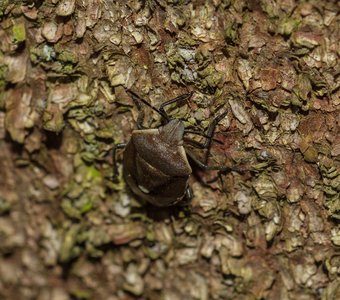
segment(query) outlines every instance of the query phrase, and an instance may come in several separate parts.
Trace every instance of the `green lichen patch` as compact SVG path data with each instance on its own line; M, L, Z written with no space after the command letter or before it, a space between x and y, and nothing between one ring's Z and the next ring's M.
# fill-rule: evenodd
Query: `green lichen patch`
M311 299L334 300L339 298L339 220L340 216L339 59L338 7L334 1L228 1L223 0L205 1L85 1L62 0L58 1L0 1L0 299L265 299ZM203 170L190 159L193 173L188 182L193 192L193 199L181 207L154 207L136 196L125 181L124 149L118 149L114 159L112 152L114 143L127 143L144 113L140 127L156 129L167 122L156 110L166 101L190 92L191 97L164 107L170 119L181 119L186 128L183 145L192 155L211 166L230 167L227 171ZM154 182L140 162L144 155L138 152L127 160L135 166L138 176ZM119 175L113 179L113 164L116 159ZM129 90L143 98L145 102L132 99ZM168 151L162 151L162 159L166 162Z

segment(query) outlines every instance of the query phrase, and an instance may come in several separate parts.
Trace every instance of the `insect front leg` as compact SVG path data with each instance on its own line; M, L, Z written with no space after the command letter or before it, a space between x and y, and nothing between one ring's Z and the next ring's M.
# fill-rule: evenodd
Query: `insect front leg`
M193 192L190 186L188 184L188 186L185 191L185 196L186 202L190 202L190 201L193 197Z
M189 130L185 130L185 133L194 134L200 135L201 136L205 138L205 140L202 144L202 142L198 142L189 138L184 138L185 142L197 148L202 149L207 149L205 156L203 165L207 164L210 152L210 148L214 133L216 127L219 122L226 116L227 112L228 111L226 111L213 119L210 123L206 132L195 131Z
M193 192L190 186L188 185L185 190L185 195L183 199L174 205L177 205L175 206L185 207L189 205L194 195L193 196Z
M243 173L245 171L242 169L234 167L230 167L217 165L208 166L207 163L203 162L201 162L194 154L187 150L186 149L186 153L189 158L200 168L207 171L212 170L216 170L222 172L228 172L235 171L239 173Z

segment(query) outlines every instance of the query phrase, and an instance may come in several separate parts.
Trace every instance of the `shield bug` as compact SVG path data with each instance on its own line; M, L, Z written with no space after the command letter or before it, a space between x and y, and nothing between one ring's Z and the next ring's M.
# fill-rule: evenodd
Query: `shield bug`
M212 170L229 171L237 169L223 166L208 166L206 162L202 162L195 157L185 146L188 144L201 149L209 149L215 128L218 123L226 114L226 112L214 118L205 133L186 129L182 120L178 119L171 119L165 111L165 107L173 103L182 101L191 97L193 93L188 93L167 101L162 104L158 109L156 108L133 92L128 91L140 112L137 122L137 129L133 131L130 139L127 144L114 144L113 151L114 179L118 174L116 160L116 149L124 149L123 158L123 175L126 182L134 194L146 201L156 206L168 206L175 205L179 203L187 203L182 200L189 200L193 197L188 182L192 170L189 159L199 167L205 170ZM162 125L157 128L147 129L143 127L144 114L141 107L142 102L158 113L161 117L162 121ZM201 143L186 137L188 133L201 135L205 138L205 142Z

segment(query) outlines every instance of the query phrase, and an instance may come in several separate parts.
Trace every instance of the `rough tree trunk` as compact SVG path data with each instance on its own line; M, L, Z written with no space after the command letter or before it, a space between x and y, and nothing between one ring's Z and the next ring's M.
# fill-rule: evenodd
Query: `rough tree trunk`
M69 299L306 299L340 300L340 227L340 174L339 5L337 1L247 0L144 0L117 1L103 0L0 0L0 299L64 300ZM156 107L166 100L191 91L195 92L189 100L170 106L168 115L185 120L185 126L204 132L215 116L228 111L216 129L210 151L209 164L237 167L244 171L226 173L204 172L193 165L194 174L189 181L195 197L187 207L156 208L142 202L129 191L122 178L112 182L112 143L127 142L138 117L138 110L126 90L132 90ZM144 126L154 128L160 125L160 116L147 107L141 107L145 112ZM191 149L201 160L206 156L203 150ZM190 136L199 142L202 137ZM121 162L122 150L116 159Z

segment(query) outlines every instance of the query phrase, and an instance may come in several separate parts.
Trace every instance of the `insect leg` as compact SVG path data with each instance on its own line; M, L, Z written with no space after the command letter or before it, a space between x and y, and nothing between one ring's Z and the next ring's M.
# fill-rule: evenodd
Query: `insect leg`
M185 191L185 195L183 199L177 203L175 205L183 207L185 207L189 205L191 200L193 197L193 193L191 187L188 185Z
M187 143L197 148L202 149L206 149L205 145L204 144L189 138L185 138L184 136L183 140Z
M122 149L126 147L127 144L123 143L118 143L120 144L114 144L113 147L112 159L113 163L113 179L116 179L118 176L118 170L116 158L116 152L118 149Z
M210 149L211 143L213 139L213 135L216 127L219 122L226 116L227 112L226 110L225 112L219 115L213 119L209 125L207 130L206 133L198 131L196 131L186 130L185 133L188 133L195 134L203 136L206 140L202 143L192 140L193 139L184 138L185 141L193 146L197 148L203 149L207 149L204 160L204 164L207 164L208 158L210 153Z
M239 168L223 166L216 165L210 166L203 162L202 162L194 155L190 151L186 150L186 153L195 164L199 167L204 170L217 170L223 172L228 172L235 171L241 173L242 173L244 172L245 171Z
M186 99L190 98L193 94L193 92L189 92L189 93L184 94L177 97L173 99L166 101L160 105L159 110L163 115L165 115L167 120L169 120L169 118L164 108L169 105L176 102L179 102Z
M227 111L225 111L225 112L219 115L212 120L208 127L207 131L204 135L206 136L206 140L204 144L206 149L210 147L212 137L214 133L216 127L219 122L227 115Z
M185 195L186 201L190 202L189 201L193 198L193 193L191 188L188 184L188 186L185 191Z

